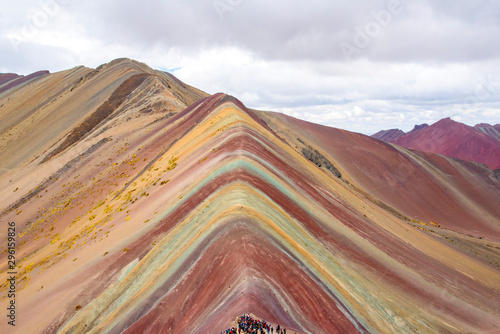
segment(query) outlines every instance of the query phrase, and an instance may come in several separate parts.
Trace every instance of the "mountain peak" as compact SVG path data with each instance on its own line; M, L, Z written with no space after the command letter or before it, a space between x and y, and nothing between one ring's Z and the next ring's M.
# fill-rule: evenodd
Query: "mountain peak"
M493 169L500 168L500 134L498 129L489 125L483 126L482 124L471 127L447 117L438 121L431 125L424 124L415 126L414 129L406 134L391 137L386 133L394 133L390 131L380 132L372 136L372 137L399 145L408 148L428 152L438 153L447 156L486 164L488 167Z
M478 128L493 128L496 126L486 123L480 123L478 124L477 124L473 127Z
M405 134L402 130L398 129L393 129L389 130L382 130L371 136L377 139L385 141L390 141L388 142L395 140L400 137L405 135Z
M416 125L415 125L413 129L409 132L407 133L410 133L418 131L423 129L429 126L427 123L422 123L424 124Z
M431 125L434 126L441 126L446 125L444 126L456 125L460 124L461 125L466 125L464 124L459 122L452 119L453 118L447 117L438 121Z

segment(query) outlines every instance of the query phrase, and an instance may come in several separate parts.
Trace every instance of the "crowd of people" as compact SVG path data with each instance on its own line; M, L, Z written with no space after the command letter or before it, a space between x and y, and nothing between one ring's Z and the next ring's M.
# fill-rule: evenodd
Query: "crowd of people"
M276 328L265 322L258 319L254 319L248 315L245 314L237 318L238 328L234 327L230 328L220 334L282 334L286 334L286 328L284 328L279 325L276 326Z

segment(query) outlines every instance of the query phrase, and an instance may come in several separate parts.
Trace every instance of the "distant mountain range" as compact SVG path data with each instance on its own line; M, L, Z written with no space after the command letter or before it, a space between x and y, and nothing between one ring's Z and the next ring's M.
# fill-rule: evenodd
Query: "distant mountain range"
M393 143L406 148L427 152L438 153L446 156L474 162L482 163L492 169L500 169L500 124L492 125L483 123L478 124L473 127L455 121L449 118L445 118L431 125L426 124L416 125L410 132L406 133L399 129L383 130L376 133L371 137L388 142Z

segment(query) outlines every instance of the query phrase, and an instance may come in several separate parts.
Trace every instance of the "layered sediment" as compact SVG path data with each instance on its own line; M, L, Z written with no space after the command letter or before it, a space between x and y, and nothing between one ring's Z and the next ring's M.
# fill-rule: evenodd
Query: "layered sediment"
M21 116L0 134L4 170L0 180L1 220L16 222L18 246L19 333L221 333L238 315L251 313L266 321L286 327L289 333L356 333L471 332L500 330L500 259L498 249L500 238L500 181L486 168L436 155L406 150L358 134L308 123L278 114L249 110L236 98L220 93L210 96L168 75L131 60L118 60L89 76L93 69L79 68L49 75L28 101L13 100L11 107L45 105L36 112L20 111ZM79 136L71 136L116 94L123 92L119 101ZM6 273L6 242L2 241L1 272ZM139 75L144 79L123 91L123 84ZM2 306L7 302L5 284L0 287ZM10 138L35 141L25 147ZM0 109L1 117L7 117L8 109ZM29 92L17 91L18 97Z

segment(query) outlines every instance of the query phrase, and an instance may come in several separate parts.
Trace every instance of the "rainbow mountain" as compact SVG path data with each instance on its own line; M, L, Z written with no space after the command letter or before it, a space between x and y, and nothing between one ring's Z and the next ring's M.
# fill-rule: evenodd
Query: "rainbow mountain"
M0 92L0 217L6 234L9 221L16 224L16 327L1 322L2 333L220 333L245 312L286 327L289 333L455 333L500 332L500 175L484 165L407 149L360 134L302 121L282 114L248 109L237 98L221 93L210 95L178 80L172 75L128 59L118 59L94 69L81 66L65 71L31 77ZM8 304L8 242L3 236L0 244L1 306L4 311Z

